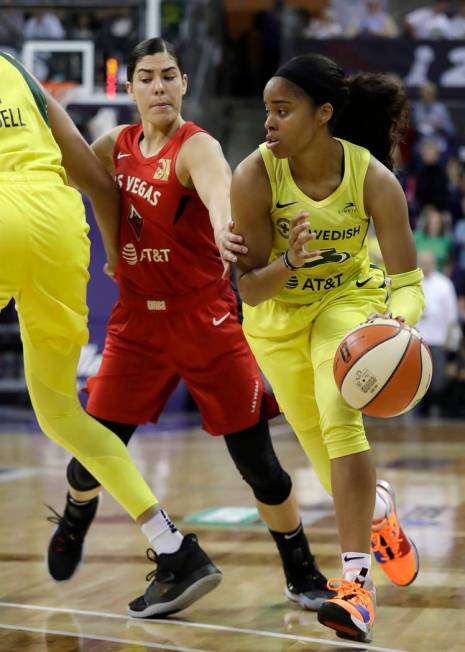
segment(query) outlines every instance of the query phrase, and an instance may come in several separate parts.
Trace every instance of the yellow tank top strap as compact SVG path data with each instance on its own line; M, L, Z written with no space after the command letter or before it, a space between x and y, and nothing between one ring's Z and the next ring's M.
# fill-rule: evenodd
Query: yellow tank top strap
M261 143L259 147L260 152L270 181L270 185L272 193L272 206L275 206L277 200L276 195L276 184L274 180L276 176L276 164L277 159L273 155L266 146L266 143Z
M357 197L356 201L357 207L361 216L366 219L369 219L365 211L364 202L364 182L370 161L371 155L367 149L361 147L353 146L352 145L350 158L351 164L354 171L356 192ZM340 141L344 143L348 141ZM353 145L348 143L346 144Z

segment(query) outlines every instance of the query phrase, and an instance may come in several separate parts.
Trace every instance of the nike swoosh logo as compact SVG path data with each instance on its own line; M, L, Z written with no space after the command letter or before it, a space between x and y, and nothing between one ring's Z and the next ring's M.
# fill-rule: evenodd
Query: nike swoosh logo
M214 318L213 317L212 322L215 327L220 325L221 324L230 316L230 312L228 312L220 318L218 319Z
M373 277L370 277L364 281L360 282L361 281L356 281L356 285L359 289L360 288L367 284Z
M296 204L297 202L295 201L283 204L278 201L276 203L276 208L281 208Z
M131 154L127 153L118 153L117 158L118 159L126 157L131 156Z
M346 554L344 557L344 562L348 562L353 560L364 559L364 557L357 556L353 557L348 557Z
M299 534L300 534L300 529L299 531L290 535L286 534L284 534L284 539L289 540L293 538Z
M176 577L173 572L168 572L167 574L163 576L162 582L165 583L173 583L176 581Z

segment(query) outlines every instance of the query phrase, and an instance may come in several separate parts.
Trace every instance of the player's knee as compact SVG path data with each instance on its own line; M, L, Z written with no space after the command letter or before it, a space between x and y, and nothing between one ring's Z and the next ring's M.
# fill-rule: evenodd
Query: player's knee
M292 487L292 482L288 473L283 469L280 466L278 472L264 476L259 473L252 473L249 477L243 476L244 480L248 483L252 490L256 499L262 503L269 505L278 505L283 503L290 495Z
M225 442L236 467L244 480L251 488L257 500L267 505L278 505L282 503L289 497L292 487L292 483L290 477L282 467L275 453L269 432L265 409L262 404L260 415L260 419L258 423L242 431L225 436Z
M67 480L70 486L77 491L89 491L98 488L100 484L75 457L73 458L68 465L67 470Z
M292 486L291 478L281 466L275 455L265 449L265 451L258 451L255 455L249 450L246 458L241 459L236 455L233 459L243 479L251 488L257 500L265 504L272 505L277 505L282 503L289 497Z

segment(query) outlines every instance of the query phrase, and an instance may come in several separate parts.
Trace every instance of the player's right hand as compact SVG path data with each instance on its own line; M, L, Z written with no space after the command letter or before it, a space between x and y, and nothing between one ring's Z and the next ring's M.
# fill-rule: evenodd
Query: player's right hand
M226 228L219 229L214 233L216 243L222 259L224 269L223 274L223 278L229 276L231 269L231 265L237 262L237 254L245 254L248 252L248 248L244 244L244 239L242 235L234 233L234 223L231 219L228 223Z
M302 267L307 260L314 258L320 255L320 250L315 250L307 251L306 244L310 241L316 239L316 234L310 230L310 224L307 219L309 215L306 211L300 210L291 220L289 226L289 245L287 257L290 263L295 267Z
M402 324L403 324L407 323L404 317L400 315L394 317L392 313L389 311L385 311L384 313L380 313L374 312L370 313L367 319L367 323L373 320L378 318L389 319L393 319L398 321Z

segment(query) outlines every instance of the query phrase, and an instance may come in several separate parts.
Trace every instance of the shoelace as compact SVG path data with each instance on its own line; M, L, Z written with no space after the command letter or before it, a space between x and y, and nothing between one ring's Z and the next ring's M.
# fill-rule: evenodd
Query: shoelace
M79 526L75 528L68 523L64 516L59 514L54 508L49 505L46 505L48 509L52 512L53 516L48 516L46 520L51 523L56 524L63 532L58 535L58 540L61 545L66 545L69 547L80 545L82 541L79 536Z
M148 548L146 551L146 555L148 560L157 564L157 567L146 575L146 581L149 582L153 579L157 579L157 577L160 573L160 569L158 565L159 561L158 556L152 548Z
M373 552L380 552L382 555L384 560L387 561L400 557L400 545L403 540L400 535L395 536L389 523L389 521L386 526L377 531L372 531L372 539L371 543ZM388 549L392 552L389 554Z
M367 610L367 605L371 603L371 597L369 591L355 581L350 581L339 578L333 578L328 580L327 585L328 589L337 593L336 598L350 600L356 604L358 604Z

